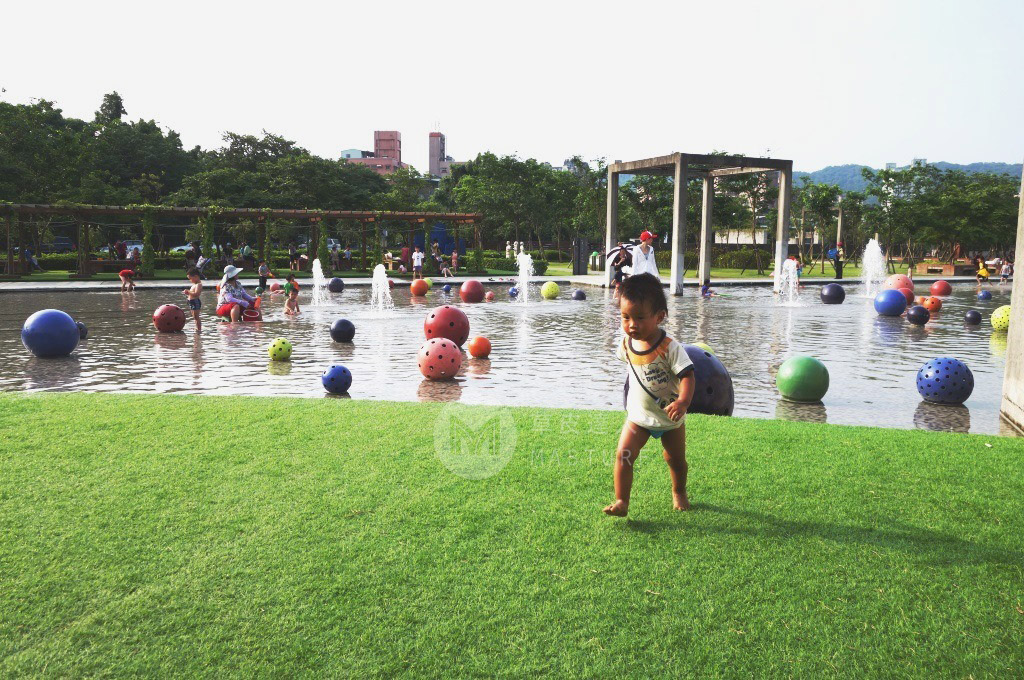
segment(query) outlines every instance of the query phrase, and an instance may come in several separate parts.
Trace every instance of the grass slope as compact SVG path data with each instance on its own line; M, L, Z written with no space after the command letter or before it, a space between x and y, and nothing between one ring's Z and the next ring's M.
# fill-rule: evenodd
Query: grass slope
M7 395L0 404L0 676L431 676L686 677L842 676L995 677L1019 676L1024 658L1024 443L1016 439L691 416L689 420L691 513L672 512L667 469L651 444L641 457L629 521L606 518L599 509L611 499L611 451L623 416L615 412L467 407L359 401L67 394ZM435 423L494 416L515 439L515 455L499 474L476 482L449 473L435 453Z

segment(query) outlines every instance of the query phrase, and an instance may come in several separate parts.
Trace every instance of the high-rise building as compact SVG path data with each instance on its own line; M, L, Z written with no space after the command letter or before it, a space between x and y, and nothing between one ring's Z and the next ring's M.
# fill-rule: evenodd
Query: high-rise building
M347 162L365 166L382 175L388 175L405 166L401 161L401 133L397 131L374 131L374 152L355 149L349 149L342 151L341 158Z
M401 133L397 131L374 131L374 150L376 158L388 158L393 159L396 163L401 164Z
M431 132L429 135L429 173L431 176L440 177L442 165L446 160L446 138L444 134L439 132Z

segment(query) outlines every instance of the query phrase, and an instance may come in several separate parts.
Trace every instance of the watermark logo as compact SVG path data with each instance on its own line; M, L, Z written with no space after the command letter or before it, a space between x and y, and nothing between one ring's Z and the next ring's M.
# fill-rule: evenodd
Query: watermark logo
M498 407L468 407L464 405L449 403L442 409L435 423L434 436L436 454L442 463L450 472L465 479L478 480L486 479L500 472L510 461L514 453L517 441L517 426L509 409Z

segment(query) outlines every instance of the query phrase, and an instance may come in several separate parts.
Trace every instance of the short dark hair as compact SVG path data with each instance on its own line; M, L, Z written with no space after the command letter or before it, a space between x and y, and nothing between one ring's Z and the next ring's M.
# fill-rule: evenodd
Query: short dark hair
M627 277L619 286L620 297L636 304L648 304L652 312L656 314L661 311L667 312L667 301L661 281L654 275L647 273Z
M201 276L201 273L198 268L194 267L190 267L186 272L186 276Z

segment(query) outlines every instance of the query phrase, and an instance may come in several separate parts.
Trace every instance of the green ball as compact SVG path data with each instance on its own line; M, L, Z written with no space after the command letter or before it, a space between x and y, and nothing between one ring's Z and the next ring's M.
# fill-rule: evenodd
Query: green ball
M797 402L815 403L820 401L827 392L829 385L829 375L828 370L822 362L810 356L796 356L788 359L780 366L776 379L777 388L784 399Z
M541 289L541 294L544 299L556 299L560 293L560 288L558 284L553 281L549 281L544 283Z
M423 279L426 283L428 288L428 290L432 288L433 284L432 279L428 277Z
M994 310L990 318L993 328L998 331L1007 331L1010 323L1010 318L1011 306L1005 305Z
M711 346L705 343L701 342L694 342L693 345L702 349L710 354L714 355L715 353Z
M275 361L285 361L289 360L292 353L292 344L285 338L275 338L270 344L268 348L268 353L271 359Z

